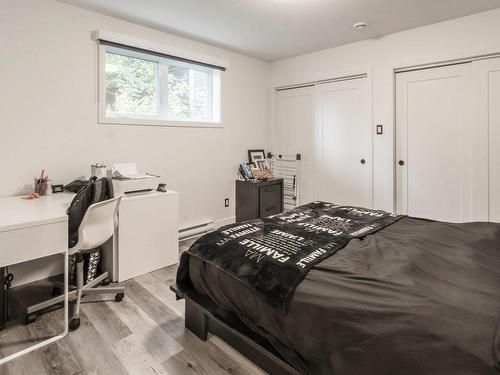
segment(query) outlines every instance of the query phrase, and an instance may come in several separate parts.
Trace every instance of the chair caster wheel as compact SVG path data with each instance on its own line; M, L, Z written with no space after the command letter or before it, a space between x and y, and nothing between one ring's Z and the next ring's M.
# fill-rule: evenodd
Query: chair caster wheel
M119 293L115 295L115 300L116 302L120 302L122 301L124 297L124 293Z
M110 284L111 280L110 282L110 278L106 278L102 281L101 285L104 286L106 286Z
M60 288L56 287L55 286L52 290L52 296L55 297L56 297L62 294L62 292Z
M80 324L80 318L73 318L70 322L69 324L69 328L72 332L73 331L79 328Z
M25 318L25 324L28 325L34 323L37 319L37 314L33 313L29 313L31 314L27 314Z

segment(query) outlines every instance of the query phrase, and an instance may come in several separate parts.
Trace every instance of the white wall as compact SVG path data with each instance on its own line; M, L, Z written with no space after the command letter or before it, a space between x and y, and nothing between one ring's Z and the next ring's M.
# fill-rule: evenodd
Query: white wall
M269 123L269 63L95 13L51 0L1 0L0 8L0 197L30 192L32 179L45 167L54 183L65 183L90 173L90 164L99 161L110 166L113 162L136 161L141 170L161 175L168 187L180 192L180 226L188 226L205 220L224 221L234 218L234 180L239 163L246 161L248 149L267 148ZM110 125L98 124L96 92L97 53L96 42L91 40L91 31L103 29L227 60L230 66L223 75L222 98L222 115L224 128L220 129ZM225 197L230 197L230 208L223 207Z
M374 135L374 207L393 211L394 187L394 75L394 69L403 67L444 61L493 53L500 53L500 9L394 34L373 40L364 41L283 60L273 63L271 67L271 86L276 87L309 82L357 73L370 73L373 80L373 124L384 124L384 135Z
M88 175L91 162L101 161L109 165L114 162L136 160L142 169L161 174L169 187L180 192L180 224L185 227L208 218L217 221L230 220L234 215L234 198L228 208L224 208L224 197L234 197L234 176L238 163L246 159L246 149L270 147L269 136L269 88L336 77L351 73L372 72L373 86L374 124L385 124L385 135L374 137L374 205L379 208L393 209L394 68L491 53L500 52L500 10L496 10L353 44L279 61L271 64L221 49L84 10L51 0L2 0L0 4L0 178L0 197L28 192L32 178L45 168L55 183L65 183L79 176ZM96 78L97 48L90 36L91 30L104 29L220 58L231 62L223 77L222 114L225 128L219 129L150 127L97 124Z
M180 211L180 225L185 226L206 218L221 220L234 216L233 187L238 164L246 160L248 148L267 148L268 132L268 81L269 63L95 13L51 0L5 0L0 3L0 72L2 89L0 93L0 163L1 169L0 197L28 192L32 179L45 167L54 183L66 183L79 176L89 174L91 162L100 161L108 164L123 161L136 161L141 169L162 175L168 187L181 192ZM183 128L106 125L97 123L96 85L96 43L91 40L91 30L103 29L227 60L231 64L223 76L222 116L224 129ZM224 197L231 197L231 208L224 208Z

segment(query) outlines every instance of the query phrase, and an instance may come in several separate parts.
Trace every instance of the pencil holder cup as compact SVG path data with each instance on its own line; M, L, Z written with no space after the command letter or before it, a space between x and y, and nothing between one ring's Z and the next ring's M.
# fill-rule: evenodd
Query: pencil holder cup
M35 182L34 185L34 190L36 194L37 192L40 196L44 196L47 195L48 183L47 181L43 181L41 182Z

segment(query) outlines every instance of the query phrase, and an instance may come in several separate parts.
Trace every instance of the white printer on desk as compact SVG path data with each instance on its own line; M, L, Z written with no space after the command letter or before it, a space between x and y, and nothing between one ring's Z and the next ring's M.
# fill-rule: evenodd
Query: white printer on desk
M112 169L113 185L115 195L130 195L150 193L150 192L155 191L160 181L159 177L151 174L139 174L135 163L131 162L129 163L120 163L114 164Z

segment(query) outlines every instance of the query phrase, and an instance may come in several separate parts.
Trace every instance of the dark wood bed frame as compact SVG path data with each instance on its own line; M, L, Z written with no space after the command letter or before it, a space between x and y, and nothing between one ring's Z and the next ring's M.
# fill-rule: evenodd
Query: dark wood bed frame
M185 327L203 341L207 341L207 334L210 333L219 337L266 372L272 375L303 375L285 361L275 349L271 345L267 339L248 328L235 314L219 308L213 300L206 296L200 295L192 288L188 287L184 287L178 284L173 284L169 287L176 295L176 299L185 299Z

